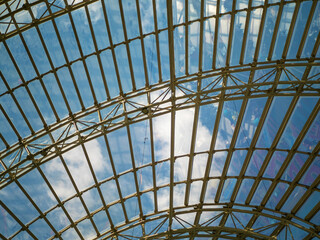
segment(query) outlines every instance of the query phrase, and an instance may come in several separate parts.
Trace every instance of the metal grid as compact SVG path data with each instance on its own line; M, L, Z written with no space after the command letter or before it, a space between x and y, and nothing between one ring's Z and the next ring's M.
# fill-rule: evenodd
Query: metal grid
M319 200L303 218L297 213L319 190L319 171L311 184L300 183L310 166L319 166L319 141L309 152L298 149L313 125L319 128L318 116L320 107L319 92L319 28L310 53L304 50L309 44L311 26L319 27L318 11L319 1L235 1L229 7L227 2L218 1L165 1L163 5L157 0L150 1L153 17L153 31L145 32L143 22L143 4L139 0L134 1L138 26L138 35L130 39L123 0L119 2L119 13L123 34L123 41L118 42L112 28L113 7L101 0L102 18L106 29L109 46L104 48L99 47L90 6L98 1L2 1L0 7L1 47L6 51L20 79L19 84L13 85L1 71L2 82L1 99L10 96L18 111L12 116L1 103L2 120L12 131L15 141L9 140L4 133L0 133L3 149L1 153L1 192L13 185L17 187L37 212L37 216L26 223L23 216L17 214L0 199L0 205L5 215L13 219L19 227L9 235L0 232L0 237L4 239L20 239L23 233L30 238L38 239L32 225L42 219L52 232L49 238L68 239L67 233L73 229L77 238L84 239L88 236L78 227L88 219L93 230L92 237L98 239L197 239L202 237L213 239L244 239L248 237L259 239L295 239L296 231L303 232L303 239L320 239L318 218L312 220L319 212ZM282 148L278 145L299 102L304 97L318 98L304 125L290 148ZM270 146L265 148L256 146L273 103L277 97L293 98L275 135ZM267 99L249 147L236 147L250 99ZM43 211L24 186L23 177L36 171L42 178L57 204ZM177 118L176 114L189 109L194 110L190 149L187 154L177 156L175 147ZM242 100L229 146L221 149L216 149L225 103ZM217 103L217 109L208 150L201 152L195 150L200 119L200 108ZM149 164L137 165L131 127L138 122L147 122L149 131L151 158ZM101 137L108 154L112 176L99 181L86 143ZM81 149L94 185L80 189L64 155L76 148ZM67 198L62 198L46 175L43 166L58 159L75 193ZM155 119L162 116L170 116L170 142L168 158L156 159ZM121 172L117 171L117 159L110 144L110 134L118 132L124 128L129 148L128 158L131 168ZM41 73L23 35L30 29L35 29L49 65L49 71ZM40 25L50 21L65 63L56 67ZM94 50L87 55L72 13L83 8ZM287 58L302 7L306 2L310 2L310 8L299 45L294 57ZM36 76L29 78L22 70L8 43L13 37L18 38ZM58 22L60 16L65 16L70 23L74 38L73 46L80 53L78 58L70 59ZM87 61L92 56L96 57L106 97L102 102L98 100L96 88ZM145 81L143 87L138 87L131 45L135 41L139 41L143 65ZM269 50L265 60L260 60L268 13L277 9ZM55 120L48 123L30 87L35 82L40 84L38 91L45 95ZM231 63L236 31L236 18L245 13L240 53L237 64ZM204 25L210 21L214 21L211 69L205 71L205 42L207 29ZM112 56L118 92L112 97L110 82L105 73L103 54L108 51ZM88 91L93 101L87 106L73 67L79 62L83 64L84 73L88 81ZM52 75L67 110L62 117L45 81L46 75ZM293 179L286 180L281 177L297 153L306 156L306 160ZM255 177L246 175L252 155L259 150L268 151ZM146 45L148 37L154 37L158 81L152 82L150 71L150 54ZM191 27L199 23L197 72L192 70ZM263 175L276 152L284 152L286 155L274 178ZM247 151L238 176L227 175L234 153L241 150ZM196 155L207 155L205 172L201 178L192 178ZM35 110L34 120L30 118L16 95L23 88ZM186 179L175 181L175 164L182 157L188 157ZM210 172L217 153L226 153L225 161L220 176L212 176ZM93 211L89 210L88 204L83 195L96 188L101 206ZM161 34L167 34L169 78L164 77L164 64L162 58ZM134 194L122 195L121 177L133 174ZM76 198L86 215L74 220L66 206ZM289 202L296 187L304 188L304 194L294 205L289 213L280 209ZM118 198L110 202L106 201L102 185L113 180ZM59 208L67 217L67 223L57 228L48 216ZM141 171L151 166L152 183L150 188L141 191ZM269 207L267 203L281 183L288 186L275 207ZM289 24L287 35L279 58L275 58L277 41L281 41L281 24ZM68 90L63 86L64 76L58 73L63 69L68 73L75 91L74 99L68 98ZM237 201L242 183L249 179L254 180L243 204ZM169 181L161 185L157 176L158 168L167 162L169 166ZM247 60L251 35L257 18L260 23L256 35L256 43L251 59ZM264 180L271 182L259 204L255 204L251 201ZM219 180L212 203L205 200L211 180ZM168 189L168 208L159 210L159 200L160 190ZM147 194L153 195L153 211L145 213L142 198ZM202 183L198 203L191 203L192 184ZM185 189L182 206L175 206L175 189L179 185ZM221 201L225 186L234 179L235 184L228 202ZM159 27L159 8L164 8L166 12L167 26L163 28ZM117 221L110 212L113 206L119 206L123 214L123 221ZM180 59L177 42L181 37L184 51L183 68L176 64ZM129 80L123 78L123 67L118 57L128 59ZM132 209L128 209L125 203L135 198L137 203L134 217L129 216ZM95 216L103 212L107 226L100 230ZM19 117L30 133L21 132L14 122ZM32 121L39 121L43 127L35 130ZM25 22L18 21L21 13L29 16ZM43 12L35 14L34 7L42 5ZM73 111L73 101L79 102L79 111ZM249 74L245 81L237 76L242 73ZM222 26L226 18L228 25L228 34ZM120 56L118 50L123 46L126 53ZM302 67L303 73L299 77L295 70ZM207 14L205 10L214 8L214 14ZM226 38L225 53L220 48ZM267 224L262 222L262 217L269 219ZM178 4L184 5L179 14ZM244 213L248 218L246 222L243 217ZM257 71L265 71L258 76ZM128 82L131 88L126 91ZM189 84L196 86L188 89ZM191 12L198 6L198 11Z

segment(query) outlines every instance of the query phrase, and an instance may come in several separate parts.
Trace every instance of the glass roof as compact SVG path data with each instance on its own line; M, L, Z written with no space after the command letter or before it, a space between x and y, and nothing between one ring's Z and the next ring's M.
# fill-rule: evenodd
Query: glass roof
M320 1L314 0L287 1L283 0L118 0L0 0L0 238L5 239L295 239L320 239L320 49Z

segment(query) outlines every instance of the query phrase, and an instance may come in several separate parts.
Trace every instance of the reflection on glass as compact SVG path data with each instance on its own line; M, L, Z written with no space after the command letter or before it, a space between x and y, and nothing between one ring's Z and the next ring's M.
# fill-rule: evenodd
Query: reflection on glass
M273 191L270 197L268 203L267 201L266 207L269 208L274 209L279 201L282 197L286 191L289 185L285 183L279 182L276 187Z
M240 188L237 194L236 201L238 203L244 204L247 197L254 182L254 179L244 179L241 184Z
M242 11L244 12L240 12L236 13L235 18L234 26L233 31L233 36L231 50L231 54L230 65L238 65L239 63L240 58L241 50L243 39L244 29L246 18L246 11Z
M219 30L217 45L216 65L215 67L217 68L224 67L226 63L226 56L228 47L228 43L230 27L231 15L227 14L228 15L223 15L223 16L219 18Z
M285 152L280 151L276 151L272 156L265 171L263 175L265 177L274 178L277 174L285 159L286 159L287 153Z

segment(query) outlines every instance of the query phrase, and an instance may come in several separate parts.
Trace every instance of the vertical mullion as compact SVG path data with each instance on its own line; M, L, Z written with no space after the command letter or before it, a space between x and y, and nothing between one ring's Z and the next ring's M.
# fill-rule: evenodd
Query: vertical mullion
M288 50L290 45L293 32L296 25L296 21L300 7L300 0L299 0L295 2L297 3L296 4L295 9L293 15L290 26L288 33L288 34L285 45L283 50L282 57L284 59L286 58Z
M8 46L4 40L3 43L9 55L11 60L15 67L18 73L20 78L23 82L25 85L25 82L21 72L11 52ZM31 132L31 134L34 134L34 131L30 123L22 109L19 103L17 102L16 104L22 116L28 127Z
M246 45L248 34L248 29L249 29L252 7L251 9L252 1L253 0L249 0L248 4L248 8L246 18L246 22L244 30L243 39L242 44L240 57L239 64L242 65L246 49Z
M130 124L126 124L127 135L129 144L131 158L133 174L134 174L134 178L136 190L136 192L138 203L140 213L139 216L141 217L143 216L143 212L142 207L140 195L141 195L139 188L139 184L137 174L137 169L135 164L134 153L132 143L132 139L130 130L129 125ZM127 111L126 108L125 103L123 103L124 110L125 112ZM127 122L128 122L128 118L127 114L125 115L126 121Z
M249 193L245 202L245 204L249 204L261 180L261 178L270 160L281 137L293 111L294 110L299 98L299 96L295 96L292 101L283 120L275 137L267 154L254 183Z
M230 61L230 57L232 48L232 44L234 28L235 14L236 14L235 10L236 6L236 1L233 1L232 8L231 16L230 27L229 33L228 44L226 60L226 66L229 66Z
M38 25L35 25L36 30L38 34L43 48L45 52L46 56L48 60L54 76L58 85L64 100L69 113L71 113L71 110L69 105L67 101L66 100L65 94L62 88L56 72L51 58L45 43L41 33L39 29ZM43 78L39 78L40 83L43 89L48 100L52 110L55 116L57 121L61 120L60 119L58 115L51 99L44 83L42 79ZM32 11L29 11L33 20L34 22L35 20L35 19Z
M188 0L185 0L185 24L184 22L185 30L185 74L188 75L189 71L189 53L188 49L189 37L189 7Z
M105 126L102 126L102 130L104 133L104 138L106 145L110 161L112 170L113 171L114 179L116 183L117 188L120 200L120 204L121 204L125 219L125 222L129 222L126 210L124 203L123 197L121 191L121 189L118 178L120 177L117 175L113 159L112 155L111 150L107 136Z
M272 39L268 55L267 60L270 61L272 57L275 43L277 36L281 19L282 14L284 5L284 0L281 0L280 4L276 21L274 28Z
M198 71L200 75L202 72L202 67L203 61L202 63L203 57L203 45L204 27L204 1L206 0L201 0L200 18L200 28L199 45L199 60ZM201 82L200 80L199 83Z
M257 62L260 49L261 42L264 28L265 26L265 21L267 12L268 0L265 0L264 6L259 29L257 40L254 56L253 61L254 63Z
M106 79L103 68L101 59L100 52L98 49L97 40L96 42L95 34L93 28L91 19L90 15L87 4L85 7L86 15L88 19L89 26L91 34L95 49L97 56L99 67L100 67L101 75L105 89L107 97L107 100L110 100L110 94L108 89L108 85L107 84Z
M123 95L123 91L120 76L117 62L114 48L116 47L114 46L111 34L111 30L110 27L106 10L105 2L103 1L101 1L103 13L105 18L105 22L108 34L111 51L113 59L115 69L117 78L117 80L119 88L119 95Z
M72 175L61 153L59 151L58 155L60 160L63 165L66 172L77 194L77 196L80 200L82 205L84 208L87 215L97 234L98 236L99 232L99 229L98 231L97 227L94 222L86 205L80 192ZM80 232L80 234L82 238L82 234Z
M68 219L71 225L71 227L73 227L77 233L79 237L83 240L84 240L76 224L75 224L67 210L66 211L65 207L59 198L57 194L50 183L40 167L38 166L40 165L36 165L36 167L42 177L53 195L58 203L58 207L60 207Z
M216 12L215 21L215 34L213 48L213 52L212 65L212 69L216 69L216 61L217 49L217 45L219 34L218 36L219 25L220 9L220 0L217 0Z
M159 80L160 84L162 81L162 76L161 59L160 54L159 37L158 27L157 18L156 3L155 1L157 0L152 0L153 8L154 23L155 31L156 44L157 58L158 64Z
M70 62L66 59L67 66L72 80L78 96L82 109L83 111L85 108L81 95L81 94L78 87L77 82L74 76L71 66ZM84 59L83 51L82 50L77 32L74 23L73 18L71 14L71 11L68 11L68 16L72 27L73 33L75 37L77 45L77 47L79 51L81 59ZM86 74L89 84L92 95L94 100L94 104L97 104L96 96L95 95L92 84L90 76L88 72L88 71L85 60L84 62L83 60L83 64ZM72 7L71 4L69 7L67 0L64 0L64 2L68 9ZM63 44L62 46L61 44L63 51L65 51Z
M78 99L82 108L83 110L84 108L84 107L82 99L80 95L80 93L74 78L72 72L68 58L64 47L63 44L61 37L59 33L55 19L53 17L52 22L53 26L59 43L63 54L67 65L68 70L72 78L73 83L77 94ZM62 87L61 82L58 76L57 77L57 82L62 93ZM44 2L47 4L48 10L50 15L52 15L52 12L49 6L48 7L48 2ZM69 112L69 114L72 114L71 107L70 109L69 102L67 105ZM68 101L63 91L63 96L65 100L65 102L68 102ZM55 72L56 74L56 71Z
M146 88L149 88L150 83L149 82L148 72L147 65L146 55L145 50L144 43L144 39L142 25L140 9L139 0L134 1L136 2L137 15L139 28L141 46L142 54L144 68L145 82L146 80L145 86L146 84Z
M133 69L131 55L130 51L128 38L127 33L125 20L122 3L122 0L117 1L119 2L120 13L121 17L123 30L125 42L127 52L127 56L129 67L131 79L133 90L134 91L136 90L136 86L135 81Z
M304 31L302 37L297 53L296 57L299 58L300 58L301 54L302 51L307 37L308 33L313 17L318 1L314 0L313 0L313 4L312 4L311 8L306 25L304 29Z

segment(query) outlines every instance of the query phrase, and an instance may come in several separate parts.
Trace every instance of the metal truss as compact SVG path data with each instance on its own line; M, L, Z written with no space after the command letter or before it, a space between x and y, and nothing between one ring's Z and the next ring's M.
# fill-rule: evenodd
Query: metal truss
M236 239L296 239L294 229L306 233L304 239L320 239L320 227L310 220L319 213L320 207L319 201L303 218L298 214L311 195L319 192L320 176L319 173L310 184L300 183L303 177L320 156L320 141L312 150L298 150L320 111L320 98L316 103L300 132L289 149L282 148L278 145L301 97L320 97L320 60L319 56L320 32L315 36L313 49L307 54L303 53L319 1L267 1L256 4L250 0L242 7L237 8L237 1L230 2L230 6L221 0L213 1L199 1L199 10L197 18L191 19L191 9L197 4L187 0L179 20L174 20L173 0L165 0L167 27L160 27L157 0L150 0L153 17L154 31L144 33L140 0L132 1L136 8L138 35L132 38L128 34L129 24L126 20L123 1L119 0L119 14L124 38L123 42L116 42L111 29L112 25L105 1L91 0L78 1L58 0L42 1L0 0L0 45L8 55L19 77L20 84L13 86L0 69L0 80L5 89L0 89L0 98L10 97L17 108L17 115L30 131L30 135L20 132L4 106L0 104L0 113L6 123L12 130L16 142L9 142L0 131L0 138L5 148L0 149L0 191L4 191L12 184L17 186L37 212L37 217L26 223L0 199L0 208L18 224L19 228L9 236L0 235L1 239L13 239L24 233L33 239L38 239L30 226L42 219L52 232L50 239L64 239L64 234L72 228L78 238L85 239L79 225L88 219L95 233L94 239ZM291 102L269 147L256 147L257 143L275 97L292 97ZM38 172L45 183L57 204L43 212L21 182L22 177L33 171ZM262 98L267 99L249 147L236 147L249 101ZM60 198L41 167L54 159L59 160L76 193L65 200ZM182 155L175 154L175 127L177 123L176 114L187 109L194 110L190 151ZM84 189L79 188L66 162L65 154L77 147L81 148L94 183ZM228 149L216 149L224 104L242 99ZM150 163L137 165L130 126L140 122L148 122L151 153ZM98 181L86 144L97 138L103 139L110 163L112 176ZM195 146L201 107L217 104L217 111L207 151L197 151ZM117 172L108 135L122 129L126 130L129 147L129 161L132 167L124 172ZM170 115L170 142L168 159L155 160L154 118ZM50 70L41 73L22 33L34 28L44 51L44 58L48 60ZM109 47L99 49L89 7L96 2L101 4L103 23L108 36ZM78 50L80 57L70 60L56 21L61 16L68 17L75 38L74 48ZM65 63L56 67L40 28L46 22L51 23ZM72 13L83 8L94 50L88 54L84 52ZM306 2L311 5L295 58L287 58L301 7ZM18 38L35 73L35 77L29 78L24 75L7 42L14 37ZM34 83L38 83L41 91L50 105L55 122L48 124L29 87ZM137 40L141 49L144 77L144 87L139 87L134 73L133 54L129 44ZM104 101L98 101L97 93L86 60L92 56L96 58L106 97ZM61 118L43 79L50 75L58 86L59 94L67 108L67 114ZM269 49L265 59L260 60L264 30L267 26L267 13L272 9L277 9ZM39 130L35 130L17 97L17 91L25 91L37 115L36 119L44 126ZM109 79L105 76L102 55L107 52L111 53L119 93L113 98ZM88 82L88 91L93 100L90 106L85 106L78 80L72 66L82 63ZM244 19L243 35L238 63L231 64L236 28L236 18L242 14ZM197 71L191 71L191 57L190 29L193 24L199 24ZM146 47L148 36L155 39L156 66L158 70L156 84L149 76L148 62L150 57ZM280 178L297 153L307 158L293 179L289 180ZM256 176L247 176L246 172L254 152L262 149L267 152ZM240 150L247 150L239 175L229 177L228 172L234 152ZM290 7L287 36L280 57L274 59L278 38L281 34L281 25L286 17L284 11ZM275 152L285 152L286 156L274 177L269 177L264 174ZM116 50L124 46L125 57L128 61L128 73L131 89L126 91L121 73L122 69ZM246 60L252 23L257 18L254 13L261 11L256 38L256 46L252 52L252 60ZM166 34L169 53L169 80L164 77L160 38L162 34ZM176 182L174 174L175 162L182 158L188 158L187 178ZM211 176L210 171L215 153L226 153L226 158L220 176ZM83 195L93 189L97 190L102 205L94 211L89 210ZM66 68L75 91L75 99L69 99L62 85L63 79L57 72ZM126 196L122 194L119 178L129 173L133 175L134 193ZM192 178L196 155L207 154L204 176L197 178ZM140 171L148 167L152 168L152 184L148 189L140 190L139 185ZM306 191L289 213L281 210L288 201L297 186ZM58 209L64 213L68 222L62 229L57 229L47 216ZM65 206L74 199L78 199L86 215L75 220ZM106 202L101 185L115 181L118 198L110 202ZM159 185L155 170L162 164L169 164L169 183ZM211 34L213 44L210 56L205 55L205 23L214 22ZM268 207L268 203L279 184L289 185L275 207ZM242 184L249 179L254 181L243 204L237 202ZM251 202L264 180L270 182L260 203L256 205ZM168 188L168 208L159 211L158 192ZM152 196L154 206L151 213L144 214L142 198L148 194ZM183 205L178 207L174 205L175 195L174 189L178 186L184 186ZM229 201L224 203L221 199L228 181L236 181ZM124 222L117 222L111 217L110 209L118 204L124 216ZM205 200L211 180L218 180L213 202L209 203ZM178 58L176 33L180 29L185 29L179 38L184 46L184 60ZM105 213L108 227L100 231L94 218L100 213ZM136 216L130 218L125 202L137 198ZM197 204L191 203L193 183L202 183ZM227 35L221 27L221 20L229 18ZM81 109L73 112L71 105L73 100L78 101ZM214 9L214 14L205 14L205 4ZM177 62L181 60L184 65L177 77ZM204 68L206 59L211 56L210 70ZM296 67L303 69L299 77L295 71ZM224 47L226 52L220 56L219 51ZM39 7L43 10L35 14L35 9ZM25 16L25 21L18 20L21 15ZM227 38L226 43L220 44L223 38Z

